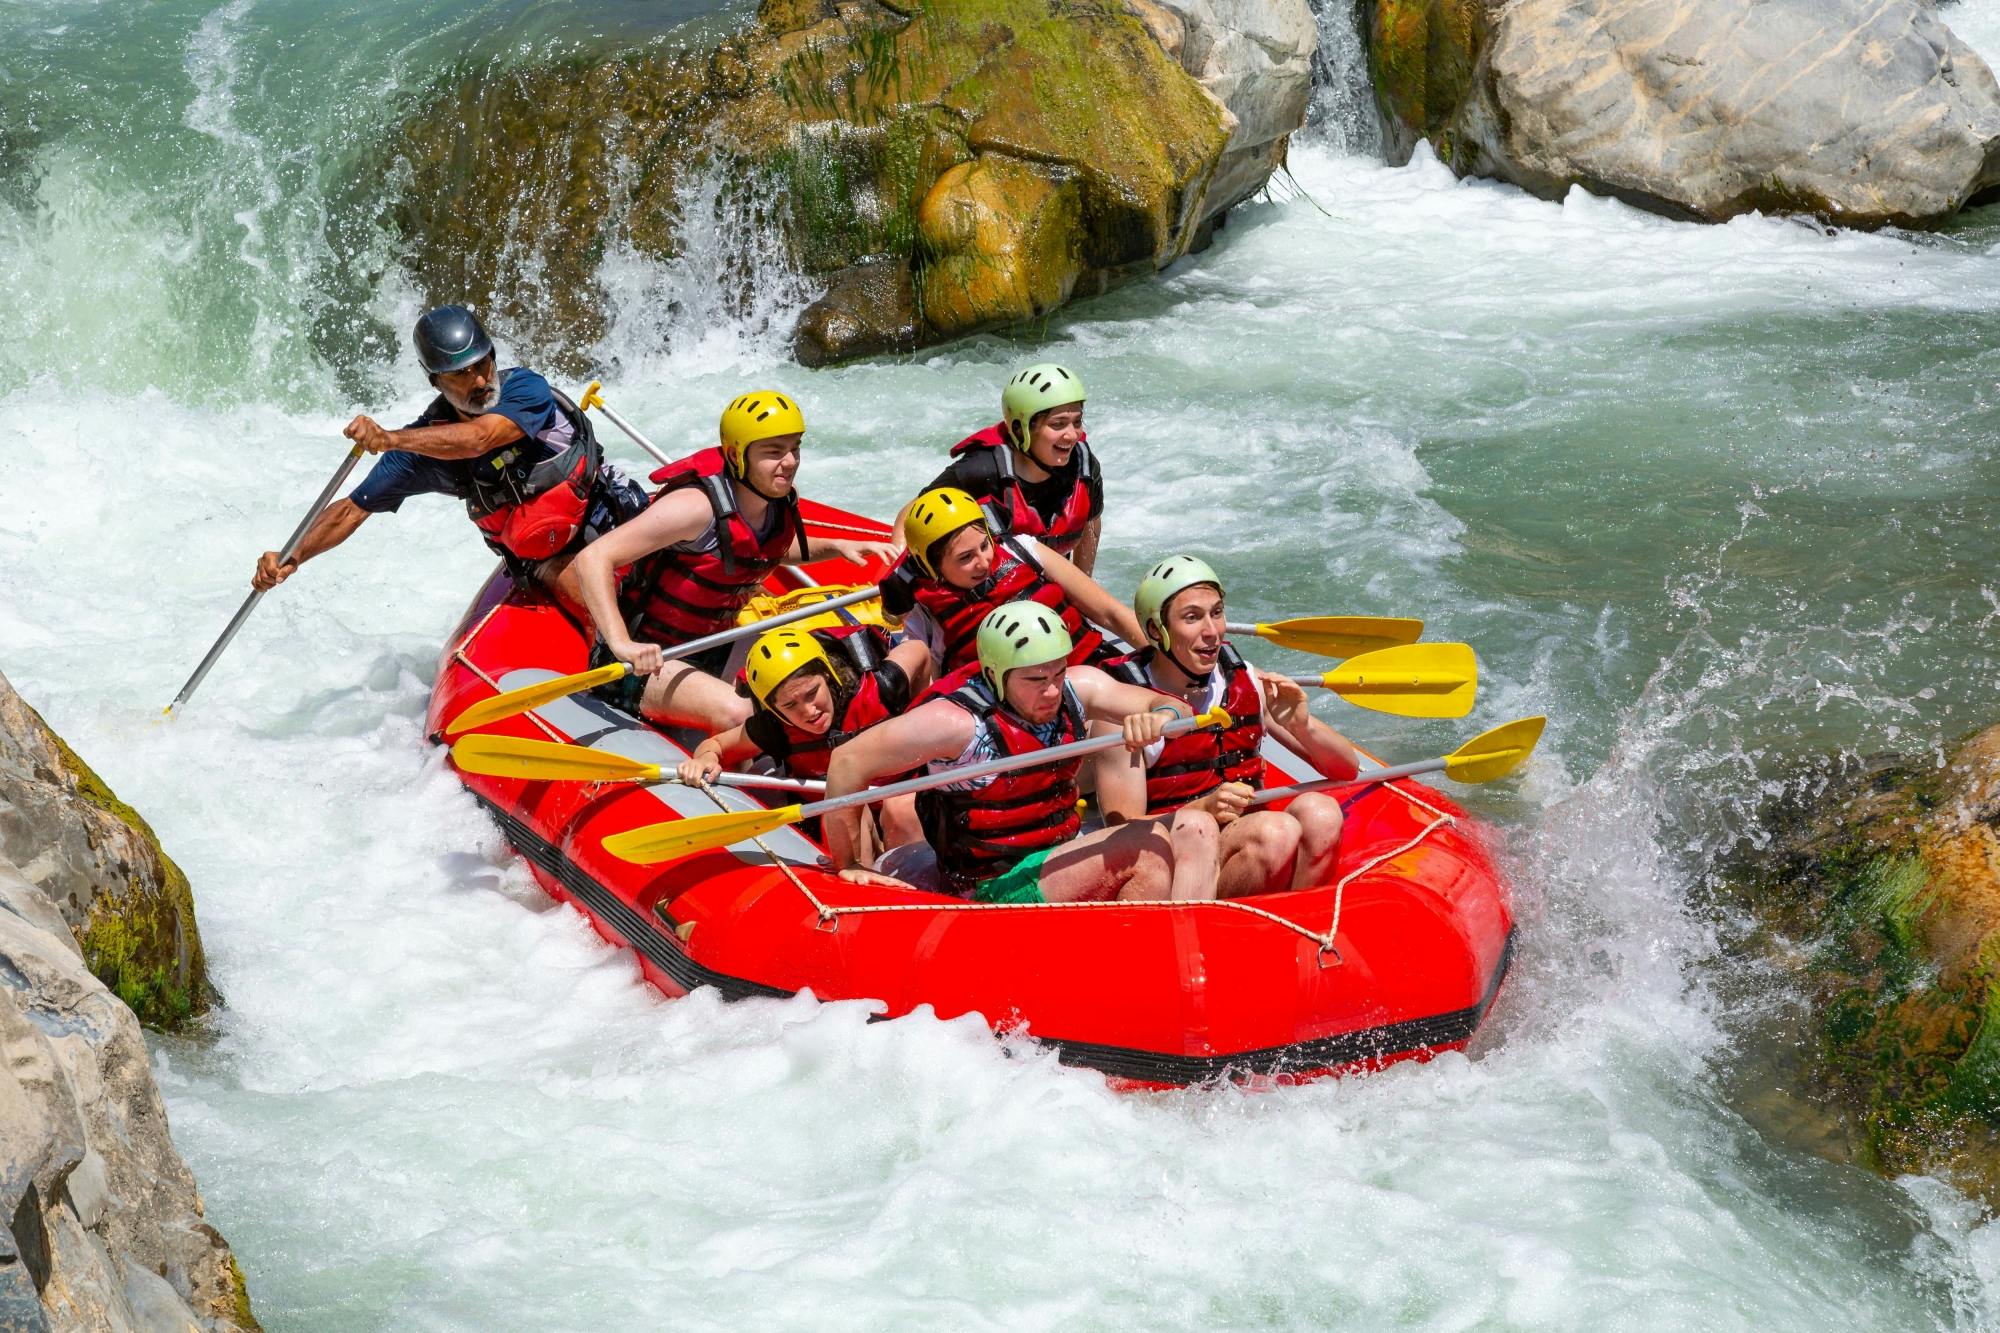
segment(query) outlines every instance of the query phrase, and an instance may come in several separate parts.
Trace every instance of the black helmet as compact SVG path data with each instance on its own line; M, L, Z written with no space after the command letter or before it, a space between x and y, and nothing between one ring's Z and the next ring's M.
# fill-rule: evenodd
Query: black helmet
M421 363L430 374L435 375L464 369L493 354L493 343L473 312L462 305L445 305L429 311L418 320L413 331L413 341Z

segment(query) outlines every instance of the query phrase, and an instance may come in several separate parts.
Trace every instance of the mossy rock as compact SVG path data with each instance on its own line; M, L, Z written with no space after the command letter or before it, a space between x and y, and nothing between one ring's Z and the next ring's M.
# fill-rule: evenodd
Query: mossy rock
M492 314L524 357L561 369L582 370L576 351L602 337L605 300L594 274L614 246L663 260L677 253L684 184L705 169L730 173L757 218L782 215L794 257L808 273L841 273L867 261L904 265L919 299L915 337L920 344L1043 313L1074 293L1154 271L1184 254L1199 234L1204 196L1229 138L1224 112L1119 0L936 0L898 5L765 0L752 27L709 50L653 51L457 71L440 81L398 131L379 165L397 189L387 217L404 238L410 266L433 299L467 300ZM934 247L918 216L951 174L981 181L985 207L1019 201L1037 211L986 235L991 248ZM900 329L841 340L852 346L904 344ZM827 330L853 315L848 309L806 323Z
M1447 164L1453 158L1450 128L1471 90L1477 60L1489 34L1483 0L1374 0L1365 27L1371 81L1388 130L1392 159L1406 162L1417 139L1430 139Z
M0 678L0 808L0 849L57 906L92 971L128 1004L146 1026L164 1030L179 1029L215 1003L196 920L193 892L183 871L164 851L150 826Z
M2000 727L1960 745L1943 769L1920 760L1880 761L1836 781L1814 802L1791 801L1766 812L1773 844L1723 868L1725 899L1747 907L1776 932L1764 958L1783 967L1811 1007L1797 1095L1836 1110L1850 1125L1860 1161L1886 1174L1935 1173L2000 1204L2000 837Z

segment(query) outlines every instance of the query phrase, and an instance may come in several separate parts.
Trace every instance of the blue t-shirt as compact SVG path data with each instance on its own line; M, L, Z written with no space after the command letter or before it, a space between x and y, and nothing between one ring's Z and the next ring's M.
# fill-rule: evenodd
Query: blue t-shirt
M381 454L367 476L347 497L368 513L395 512L412 495L439 493L463 499L470 497L473 471L501 450L470 459L442 460L403 450L391 450ZM505 417L519 427L528 441L540 441L544 452L536 461L553 456L570 443L572 428L544 377L522 367L503 371L497 403L487 411ZM441 394L407 429L453 423L462 419Z

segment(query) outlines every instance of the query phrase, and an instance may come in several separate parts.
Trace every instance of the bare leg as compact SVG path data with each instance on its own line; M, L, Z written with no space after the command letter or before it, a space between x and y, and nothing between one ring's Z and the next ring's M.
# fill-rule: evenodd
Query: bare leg
M1203 900L1215 897L1219 834L1214 819L1203 811L1183 810L1171 817L1129 823L1098 830L1062 846L1044 862L1040 880L1043 896L1050 902L1115 897L1124 900Z
M876 807L880 825L882 845L885 849L921 840L924 836L916 812L916 798L914 793L890 799Z
M1294 800L1284 813L1299 825L1301 830L1291 888L1297 889L1328 882L1332 877L1345 817L1337 800L1325 794L1309 793Z
M1254 811L1237 818L1222 830L1220 844L1221 866L1218 896L1227 898L1275 891L1292 887L1294 859L1301 841L1301 826L1285 812Z
M670 661L646 681L641 701L641 713L648 721L706 729L711 735L737 726L750 716L753 705L722 680L678 661Z

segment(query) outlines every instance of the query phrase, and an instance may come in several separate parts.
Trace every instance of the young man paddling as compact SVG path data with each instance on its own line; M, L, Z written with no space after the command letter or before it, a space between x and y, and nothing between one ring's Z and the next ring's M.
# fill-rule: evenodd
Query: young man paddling
M956 488L991 506L1007 535L1033 538L1043 547L1070 559L1084 574L1092 573L1102 525L1103 495L1099 464L1087 444L1083 426L1085 391L1079 379L1062 366L1046 362L1023 369L1002 390L1002 420L960 441L952 450L953 460L927 489Z
M662 486L646 511L582 550L574 564L582 595L601 638L593 663L623 660L635 673L607 688L609 701L652 720L716 732L735 727L749 718L752 705L720 677L734 649L727 644L687 658L667 660L662 650L735 626L736 613L758 592L765 577L794 551L801 562L829 553L855 563L892 551L888 544L823 537L809 553L794 486L805 426L800 408L784 394L764 389L739 396L721 414L718 446L652 475ZM630 566L621 588L616 571Z
M1059 616L1073 642L1073 663L1110 655L1093 624L1136 642L1140 627L1128 609L1064 557L1029 540L995 536L992 514L967 493L950 487L926 491L905 511L902 526L907 552L883 583L884 612L901 617L904 633L929 645L940 675L960 669L973 659L978 629L992 609L1016 600L1038 602Z
M280 563L280 552L267 551L258 559L252 586L265 591L285 581L303 562L346 541L372 514L394 512L411 496L434 493L459 497L489 546L506 560L517 577L534 578L580 606L578 588L569 567L577 550L645 508L644 489L604 459L586 415L539 374L523 368L497 370L494 344L474 314L464 306L446 305L424 314L412 332L417 355L439 395L412 424L400 430L386 430L365 414L354 417L344 436L380 459L350 495L327 506L304 534L293 559Z
M1110 751L1099 758L1096 797L1107 820L1142 820L1200 808L1222 824L1219 895L1225 897L1307 887L1330 878L1343 822L1339 803L1325 794L1300 795L1283 811L1245 811L1262 778L1261 742L1267 731L1324 776L1343 780L1357 773L1360 758L1351 743L1310 713L1304 690L1289 678L1261 675L1241 659L1225 638L1224 590L1212 567L1193 557L1179 556L1158 563L1141 582L1133 607L1149 647L1104 665L1107 672L1199 713L1219 703L1234 720L1224 732L1204 730L1162 740L1136 752Z
M762 634L750 649L738 690L752 698L756 710L746 722L703 741L677 771L683 782L713 782L725 768L735 768L763 754L776 762L784 775L804 779L824 779L834 750L873 726L906 712L931 683L931 659L923 644L910 640L892 647L886 630L866 624L810 631L784 627ZM875 850L922 838L913 796L902 796L879 805L879 832L865 858L872 860Z
M1077 773L1083 759L1073 756L917 794L917 808L927 842L887 852L875 871L862 866L857 850L858 809L832 812L825 817L826 844L842 877L858 883L930 885L986 903L1039 903L1101 898L1197 900L1215 897L1219 830L1208 812L1190 809L1168 819L1127 824L1079 836ZM1071 637L1057 615L1038 603L1017 601L993 611L978 630L978 661L938 682L917 709L868 730L834 752L827 776L827 797L846 795L921 767L940 774L1003 756L1024 755L1084 738L1091 720L1118 725L1133 750L1157 741L1168 721L1193 715L1186 706L1110 678L1091 666L1070 667Z

